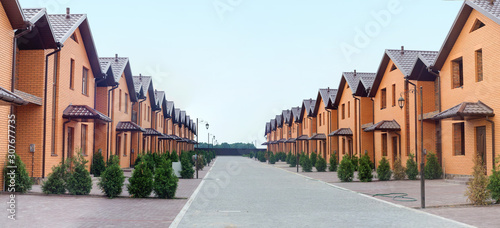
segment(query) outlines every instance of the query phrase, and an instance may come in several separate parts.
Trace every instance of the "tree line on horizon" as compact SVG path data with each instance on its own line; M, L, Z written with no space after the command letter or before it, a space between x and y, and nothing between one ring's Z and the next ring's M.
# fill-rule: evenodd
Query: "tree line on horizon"
M199 143L197 148L207 148L207 145L211 147L209 148L218 148L237 149L256 149L255 145L251 143L243 143L239 142L235 143L228 144L230 143L225 142L221 144L213 145L201 142L202 143Z

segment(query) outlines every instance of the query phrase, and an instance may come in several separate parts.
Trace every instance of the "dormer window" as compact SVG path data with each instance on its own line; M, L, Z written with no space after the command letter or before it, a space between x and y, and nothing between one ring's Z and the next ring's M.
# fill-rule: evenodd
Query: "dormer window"
M473 32L485 26L485 24L481 21L479 19L475 19L477 20L475 21L470 32Z
M77 37L75 33L73 33L70 37L71 39L78 43L78 41Z

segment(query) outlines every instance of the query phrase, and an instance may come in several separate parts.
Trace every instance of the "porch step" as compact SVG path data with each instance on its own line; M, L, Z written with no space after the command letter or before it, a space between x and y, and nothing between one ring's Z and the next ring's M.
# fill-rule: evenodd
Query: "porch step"
M135 169L132 168L124 168L122 169L124 173L131 172Z
M454 177L445 179L445 182L458 184L467 185L467 184L471 179L472 178L467 176L464 176L460 177Z

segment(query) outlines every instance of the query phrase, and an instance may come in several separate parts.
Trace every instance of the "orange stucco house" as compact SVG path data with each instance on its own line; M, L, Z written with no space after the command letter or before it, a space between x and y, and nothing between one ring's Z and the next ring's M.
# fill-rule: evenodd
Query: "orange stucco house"
M302 126L302 135L295 140L300 141L301 146L299 149L303 152L308 155L313 152L317 152L317 148L316 144L314 140L310 142L310 138L316 133L316 118L313 114L314 108L316 101L312 99L303 100L300 115Z
M153 145L153 140L162 134L153 128L153 123L156 112L154 112L158 110L155 100L154 90L151 76L141 76L133 76L134 84L136 86L142 86L143 93L143 97L139 97L139 101L137 106L134 106L134 111L138 112L138 125L146 130L138 134L139 138L139 148L141 153L153 152L157 145Z
M337 145L337 141L326 135L337 129L337 114L336 109L329 107L329 103L332 104L331 99L335 97L337 93L336 89L325 88L327 89L319 89L315 105L312 114L314 116L317 118L316 125L316 133L309 138L310 143L315 143L318 152L318 156L322 157L329 161L330 154L332 154L334 150L338 149Z
M292 154L297 155L297 153L300 153L299 147L300 149L302 145L302 141L297 141L297 137L302 136L302 126L300 116L301 111L301 107L294 107L292 108L291 109L291 119L290 123L291 133L291 137L289 140L290 145L291 144L292 148L291 150Z

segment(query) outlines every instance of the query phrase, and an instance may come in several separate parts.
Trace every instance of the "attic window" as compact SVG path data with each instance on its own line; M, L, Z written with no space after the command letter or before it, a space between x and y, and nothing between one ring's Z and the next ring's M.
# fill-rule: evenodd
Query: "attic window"
M78 41L75 33L73 33L70 37L71 39L78 43Z
M396 64L393 64L390 71L392 72L393 71L397 69L398 68L394 65Z
M484 23L477 19L476 20L474 23L470 32L473 32L479 29L480 28L484 27L485 25Z

